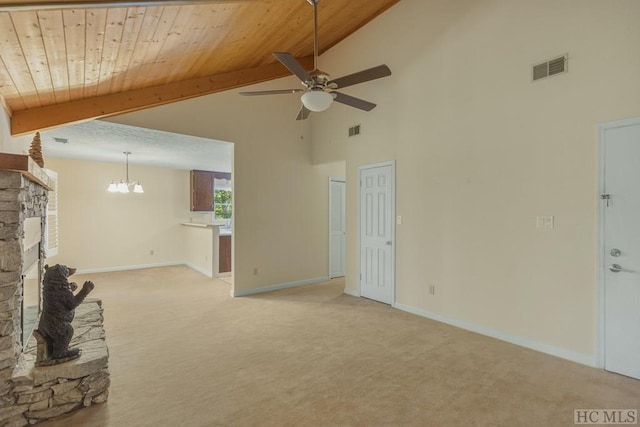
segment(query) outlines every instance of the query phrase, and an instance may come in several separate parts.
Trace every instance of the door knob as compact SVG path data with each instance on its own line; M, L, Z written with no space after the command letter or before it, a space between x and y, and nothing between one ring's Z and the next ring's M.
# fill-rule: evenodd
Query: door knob
M623 269L620 265L616 264L612 264L609 266L609 270L615 273L617 273L623 271Z
M618 249L615 248L610 250L610 255L614 257L619 257L621 255L621 251Z

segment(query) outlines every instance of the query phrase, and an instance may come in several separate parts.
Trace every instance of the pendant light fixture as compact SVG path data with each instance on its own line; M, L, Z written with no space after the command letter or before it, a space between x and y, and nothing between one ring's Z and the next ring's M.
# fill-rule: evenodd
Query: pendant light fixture
M122 153L124 153L126 157L126 179L121 179L117 184L114 180L108 187L108 191L114 193L118 192L121 193L130 193L129 187L133 186L133 193L144 193L143 188L139 181L133 182L129 182L129 171L128 158L131 152L126 151Z

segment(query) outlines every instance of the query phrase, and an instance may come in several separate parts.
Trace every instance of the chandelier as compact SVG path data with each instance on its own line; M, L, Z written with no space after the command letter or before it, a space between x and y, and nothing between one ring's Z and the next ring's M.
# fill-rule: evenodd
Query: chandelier
M118 192L121 193L130 193L129 187L133 187L133 193L144 193L143 187L140 183L140 181L132 182L129 181L129 169L128 158L131 152L126 151L122 153L124 153L126 157L126 179L121 179L117 184L114 180L108 187L108 191L114 193Z

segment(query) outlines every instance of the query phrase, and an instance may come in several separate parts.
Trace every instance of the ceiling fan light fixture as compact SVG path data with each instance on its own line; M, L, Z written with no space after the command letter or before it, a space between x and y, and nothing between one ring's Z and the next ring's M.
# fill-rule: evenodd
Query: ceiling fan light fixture
M302 95L301 99L302 103L307 109L311 111L318 112L324 111L329 108L332 103L334 99L332 94L328 93L321 90L312 90Z

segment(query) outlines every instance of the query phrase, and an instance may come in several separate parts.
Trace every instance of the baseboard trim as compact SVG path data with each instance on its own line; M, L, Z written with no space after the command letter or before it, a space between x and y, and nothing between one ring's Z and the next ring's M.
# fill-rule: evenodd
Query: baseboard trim
M361 295L359 291L353 291L346 288L344 288L343 292L348 295L356 297L360 297Z
M196 271L201 273L210 278L213 278L213 274L212 271L209 271L203 268L189 262L184 262L183 264Z
M395 303L391 306L400 310L421 316L470 331L541 352L592 367L596 367L596 356L577 352L566 349L542 343L526 338L495 330L479 325L444 316L422 309L399 303Z
M76 274L86 274L101 273L121 271L142 269L160 267L183 265L186 263L182 262L161 262L163 263L142 264L126 266L121 266L109 267L93 269L81 269L76 271Z
M290 282L249 289L243 290L238 290L234 289L232 292L232 297L239 297L257 294L279 290L289 288L322 282L329 280L328 276L323 276L321 277L313 278Z

